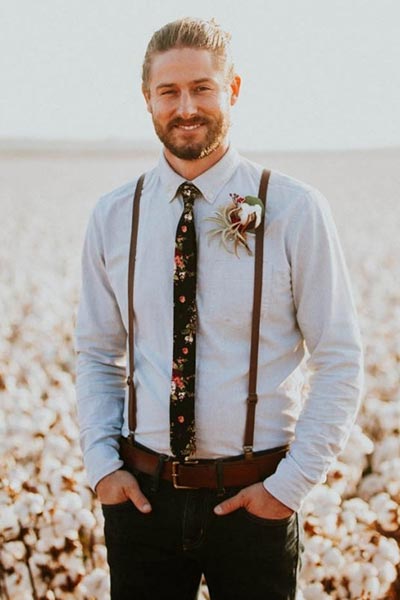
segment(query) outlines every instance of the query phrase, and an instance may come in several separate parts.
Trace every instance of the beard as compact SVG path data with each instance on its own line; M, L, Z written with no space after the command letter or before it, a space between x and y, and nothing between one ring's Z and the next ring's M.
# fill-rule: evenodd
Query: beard
M164 126L153 116L153 124L157 135L164 146L175 156L180 159L187 160L196 160L208 156L219 147L221 143L225 138L230 126L230 122L227 115L221 112L219 116L215 118L197 117L186 120L179 118L174 119ZM180 125L195 125L200 124L206 127L206 132L201 141L190 141L190 139L183 141L178 139L179 131L177 128Z

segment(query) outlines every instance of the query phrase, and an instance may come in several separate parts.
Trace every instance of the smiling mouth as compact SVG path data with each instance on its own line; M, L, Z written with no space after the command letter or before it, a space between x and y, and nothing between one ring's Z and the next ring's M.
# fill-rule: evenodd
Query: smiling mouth
M193 131L200 128L204 124L200 123L196 123L198 124L185 125L181 124L176 125L175 127L181 130L186 131Z
M179 131L191 132L195 131L199 129L206 124L206 121L202 120L196 120L182 121L177 119L175 122L171 123L171 128L181 130Z

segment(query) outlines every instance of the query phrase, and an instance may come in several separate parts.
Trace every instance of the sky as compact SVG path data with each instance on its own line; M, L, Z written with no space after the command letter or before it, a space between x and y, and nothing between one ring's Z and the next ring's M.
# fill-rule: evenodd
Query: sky
M147 43L154 31L166 23L182 16L215 17L222 27L231 32L236 69L242 77L241 97L233 110L232 140L243 150L340 150L400 146L400 2L396 0L232 0L53 0L3 0L0 10L0 138L29 138L51 140L154 142L155 136L140 90L141 64Z

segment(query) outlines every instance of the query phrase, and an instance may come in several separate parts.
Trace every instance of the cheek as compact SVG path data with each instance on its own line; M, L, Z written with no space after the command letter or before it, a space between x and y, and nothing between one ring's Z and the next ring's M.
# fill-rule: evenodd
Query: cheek
M161 121L164 120L169 119L174 110L174 107L172 103L168 103L164 101L155 101L152 105L150 111L154 118Z

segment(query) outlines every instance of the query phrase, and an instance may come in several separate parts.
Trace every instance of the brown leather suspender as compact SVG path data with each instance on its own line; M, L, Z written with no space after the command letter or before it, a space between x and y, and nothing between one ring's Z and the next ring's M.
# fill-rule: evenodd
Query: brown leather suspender
M133 305L134 283L134 277L136 257L137 236L138 232L139 214L140 201L144 182L145 174L142 174L137 183L133 202L131 234L128 273L128 336L129 358L129 374L127 378L127 384L129 388L128 423L129 427L129 436L133 439L136 428L136 410L137 406L136 399L136 393L134 383L134 310Z
M247 409L244 442L244 457L251 459L253 455L253 449L255 418L255 411L258 398L257 393L257 381L259 338L262 288L262 277L264 234L264 225L267 202L267 191L270 174L269 170L263 170L261 177L258 196L264 203L264 209L262 218L255 235L255 259L253 305L249 378L249 392L247 400ZM128 272L128 340L129 362L129 374L127 378L127 384L129 388L129 399L128 414L129 436L133 442L136 425L136 396L134 382L134 309L133 301L134 289L134 278L140 202L145 174L138 179L133 201L131 237Z
M258 196L264 203L264 209L260 225L256 228L255 251L254 284L251 339L249 377L249 394L247 400L247 409L244 442L243 446L245 458L251 459L253 455L253 449L256 405L258 400L257 391L258 355L261 305L263 274L264 224L267 202L267 191L270 174L269 170L263 170L261 177Z

